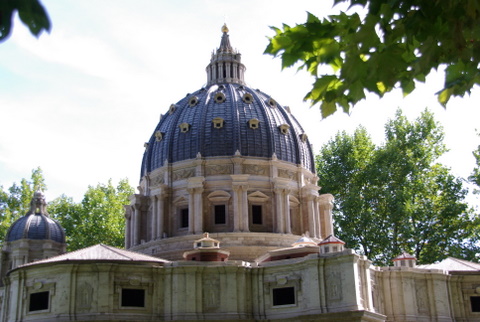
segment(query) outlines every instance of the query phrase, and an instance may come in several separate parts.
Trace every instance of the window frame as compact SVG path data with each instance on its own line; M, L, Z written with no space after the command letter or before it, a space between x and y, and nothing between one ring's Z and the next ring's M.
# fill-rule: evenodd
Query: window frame
M256 225L260 226L264 225L263 206L262 204L254 203L253 202L250 206L251 222L252 225ZM260 222L254 222L256 221L257 213L253 211L255 210L253 209L260 209Z
M219 204L213 204L213 224L216 226L224 226L228 224L228 209L227 204L221 203L217 203ZM223 207L223 222L217 222L217 207Z
M188 229L190 224L189 219L189 208L184 206L180 206L178 212L178 217L179 223L178 221L178 226L180 230ZM183 224L186 222L186 225Z
M119 307L123 309L146 309L146 292L145 288L121 287L119 297ZM143 306L133 305L124 305L124 291L142 291L143 293ZM136 294L135 297L136 297L140 294ZM132 296L135 294L131 294Z
M30 292L28 298L28 313L35 313L48 312L50 311L51 301L51 294L50 290L44 290L42 291ZM38 294L44 294L46 297L46 302L47 300L46 307L44 308L32 309L32 296L36 295L40 295Z
M297 306L297 296L296 287L293 285L284 285L282 286L272 287L271 296L271 304L272 308L277 308L288 307ZM280 294L277 292L277 296L275 295L276 291L280 291L278 290L291 290L291 294L287 294L293 297L293 303L275 304L275 300Z

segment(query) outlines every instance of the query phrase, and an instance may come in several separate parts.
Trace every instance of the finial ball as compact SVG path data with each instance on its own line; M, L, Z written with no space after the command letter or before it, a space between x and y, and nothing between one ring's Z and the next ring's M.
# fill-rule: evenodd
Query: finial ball
M228 33L229 31L228 27L227 27L226 23L222 26L221 31L224 33Z

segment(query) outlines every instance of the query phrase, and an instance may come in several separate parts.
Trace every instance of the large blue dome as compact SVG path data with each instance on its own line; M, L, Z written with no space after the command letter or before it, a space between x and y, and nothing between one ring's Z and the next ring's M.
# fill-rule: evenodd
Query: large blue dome
M240 54L232 49L228 37L228 29L224 28L220 47L212 56L211 62L207 67L208 82L206 87L189 94L175 104L171 105L167 113L163 115L147 145L142 164L142 177L152 171L163 166L165 162L172 163L195 158L199 156L206 158L239 155L246 157L271 158L275 156L280 160L293 163L314 172L314 158L309 141L301 126L290 112L289 108L281 105L269 95L259 90L248 87L243 80L244 66L240 61Z

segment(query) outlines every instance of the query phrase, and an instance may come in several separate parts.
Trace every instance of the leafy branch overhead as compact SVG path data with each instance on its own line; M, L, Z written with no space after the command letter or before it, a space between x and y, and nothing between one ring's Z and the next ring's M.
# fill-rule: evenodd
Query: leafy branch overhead
M284 24L282 28L271 27L277 34L272 37L264 53L282 57L282 68L291 67L299 63L299 69L306 69L315 79L312 90L304 97L314 105L321 102L321 111L323 118L331 115L339 108L348 113L355 103L365 98L366 91L375 93L381 97L392 89L400 87L405 96L413 91L417 81L424 82L427 75L433 70L445 65L445 79L444 88L437 93L439 102L445 107L451 96L462 96L466 93L470 94L472 87L480 84L480 1L474 0L335 0L335 4L346 2L350 3L350 7L358 5L366 9L364 18L359 13L331 15L322 20L309 12L306 23L291 27ZM321 66L331 66L330 73L325 73Z
M50 20L42 4L37 0L0 0L0 42L6 40L11 33L13 23L12 23L15 12L18 12L19 18L29 29L32 34L38 37L43 30L49 32L51 28Z

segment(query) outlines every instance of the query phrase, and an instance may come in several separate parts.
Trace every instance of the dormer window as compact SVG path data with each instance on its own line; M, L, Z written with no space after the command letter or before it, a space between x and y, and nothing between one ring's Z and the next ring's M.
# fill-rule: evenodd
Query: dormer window
M219 117L217 117L212 120L212 121L214 128L219 129L223 127L224 123L224 119Z
M253 129L257 129L259 126L260 121L259 120L254 118L255 119L250 119L248 122L250 128Z
M190 107L193 107L197 105L199 101L198 97L194 96L193 96L189 98L188 103Z
M214 97L214 101L217 103L221 103L225 102L226 98L224 94L221 92L217 92Z
M179 126L180 129L182 133L185 133L189 131L191 125L188 123L181 123Z
M162 141L163 137L165 133L164 133L160 131L156 131L155 134L156 140L157 142Z
M307 134L304 133L300 135L300 138L303 143L304 143L306 142L308 138Z
M277 105L276 101L272 98L271 97L268 101L268 105L273 108L277 107Z
M283 124L277 127L280 129L280 130L282 134L287 135L290 127L288 124Z
M253 101L253 96L249 93L245 93L242 98L243 102L247 104L251 104Z
M176 109L176 105L175 104L171 104L169 110L169 115L173 114L174 113Z

